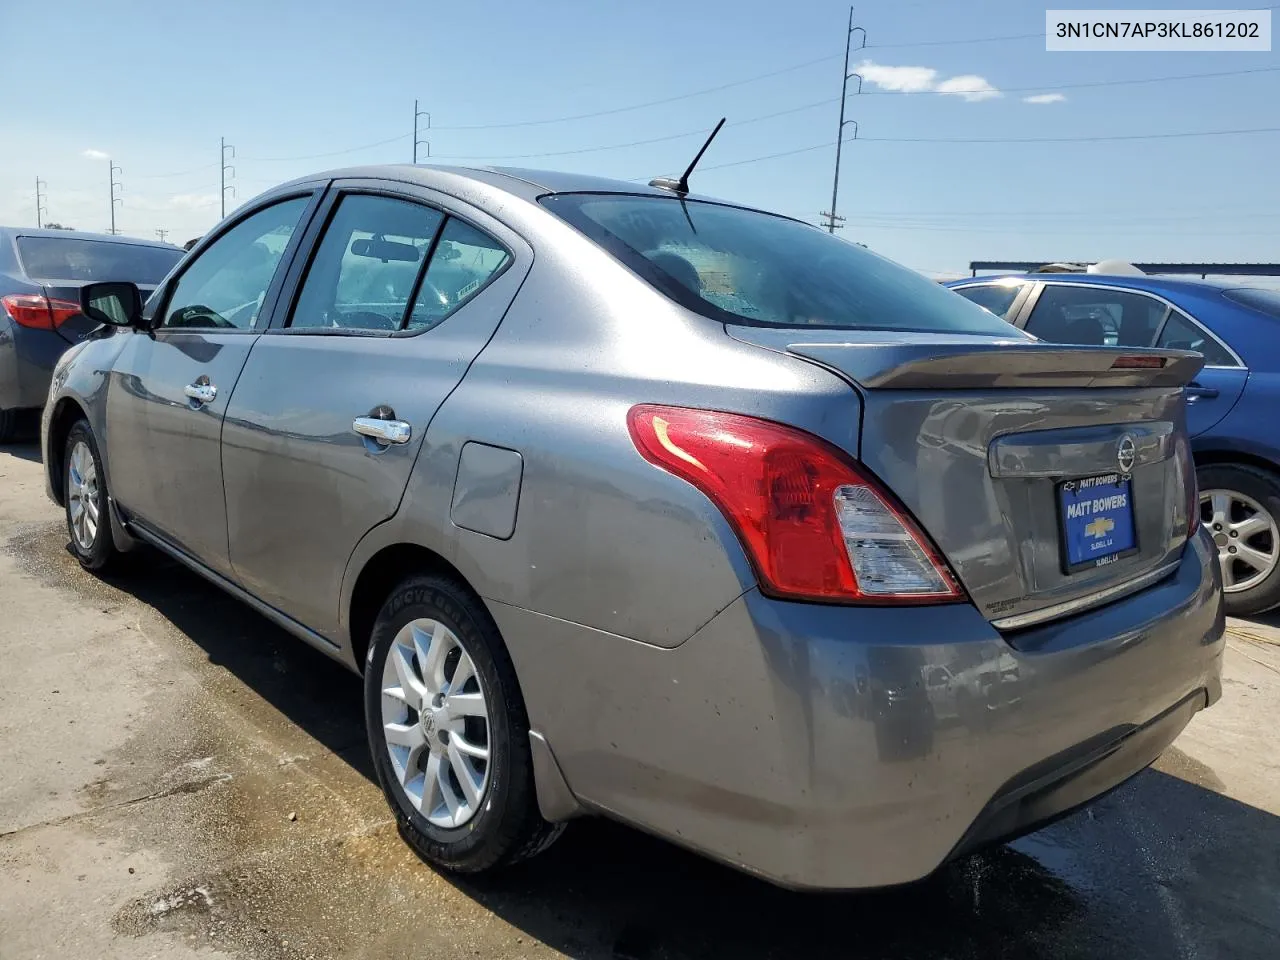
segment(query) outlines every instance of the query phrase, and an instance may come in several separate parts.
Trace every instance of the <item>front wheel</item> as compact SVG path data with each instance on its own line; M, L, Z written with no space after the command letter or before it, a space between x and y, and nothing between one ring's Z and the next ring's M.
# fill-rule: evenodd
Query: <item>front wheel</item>
M111 534L107 490L100 454L92 431L87 421L81 420L74 424L69 432L64 450L64 497L66 521L72 550L82 566L97 573L105 570L118 556Z
M559 835L560 826L543 821L536 804L527 716L513 666L495 624L479 600L459 583L443 577L421 576L403 581L386 601L374 625L365 670L365 707L370 746L377 776L405 840L425 859L453 871L472 873L522 860L543 850Z
M1260 614L1280 604L1280 477L1266 470L1243 464L1218 464L1200 468L1196 473L1199 486L1202 524L1215 541L1223 583L1225 608L1229 615L1246 616Z

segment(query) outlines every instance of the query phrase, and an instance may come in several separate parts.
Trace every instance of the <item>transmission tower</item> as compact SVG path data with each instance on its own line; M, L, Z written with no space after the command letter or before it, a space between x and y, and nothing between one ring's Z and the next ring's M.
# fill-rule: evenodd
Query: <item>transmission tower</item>
M419 109L419 101L415 99L414 106L413 149L412 153L413 163L416 164L418 160L418 145L426 145L426 157L430 158L430 141L419 139L419 117L426 117L426 125L424 129L429 130L431 126L431 113Z
M235 187L226 182L228 170L234 180L235 174L235 167L227 163L228 151L230 151L230 158L235 159L235 146L226 143L224 138L220 138L220 202L221 218L225 218L226 214L225 204L227 191L230 190L233 198L235 197Z
M109 234L118 235L115 218L116 204L122 204L122 198L116 194L118 190L122 194L122 184L117 178L117 174L122 174L122 168L116 165L109 158L110 200L110 223Z
M852 77L858 80L856 94L861 92L862 80L861 75L849 72L849 61L852 37L855 31L861 33L861 42L858 49L865 48L867 38L865 28L853 25L853 9L851 6L848 20L840 102L839 119L834 170L832 199L829 213L823 215L828 218L826 225L831 234L838 227L836 217L842 143L846 126L851 124L854 128L854 140L857 136L857 121L845 119L846 102L848 94L848 82Z
M159 228L155 230L156 237L162 242L166 242L167 235L170 231L166 229Z
M43 224L43 218L48 212L45 200L47 196L47 183L36 177L36 198L37 220L37 227L41 228Z

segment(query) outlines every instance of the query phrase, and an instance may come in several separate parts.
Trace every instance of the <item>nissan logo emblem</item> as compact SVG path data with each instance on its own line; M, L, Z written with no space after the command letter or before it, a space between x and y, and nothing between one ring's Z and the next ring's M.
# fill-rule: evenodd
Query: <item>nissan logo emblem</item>
M1136 460L1136 446L1132 436L1126 434L1119 441L1117 453L1117 461L1120 472L1126 474L1131 472Z

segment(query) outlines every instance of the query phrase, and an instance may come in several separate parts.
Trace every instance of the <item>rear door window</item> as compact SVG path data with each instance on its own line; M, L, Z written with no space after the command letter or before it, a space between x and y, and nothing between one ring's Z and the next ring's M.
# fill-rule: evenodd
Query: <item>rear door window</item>
M1002 319L1008 320L1010 310L1024 287L1023 283L992 283L988 284L979 284L952 289L961 296L981 306Z
M456 218L450 218L445 226L426 272L422 285L408 319L407 330L421 331L432 328L473 297L510 262L511 256L504 246L484 232Z
M1155 346L1174 349L1189 350L1200 353L1204 356L1206 366L1240 366L1226 348L1193 321L1179 311L1172 310Z
M1166 303L1147 295L1118 288L1091 287L1083 285L1049 283L1043 289L1026 326L1028 332L1047 342L1101 346L1131 346L1148 347L1152 345L1168 310Z
M16 238L18 256L25 274L32 279L44 281L129 281L142 286L153 286L159 283L184 255L182 250L131 243L100 241L71 237L20 237Z
M387 331L400 331L419 273L445 215L439 211L416 202L378 195L348 194L341 198L308 269L290 323L291 328L306 328Z
M541 204L614 255L643 279L684 307L724 323L762 326L976 333L1018 338L1015 328L923 275L809 225L783 217L727 205L656 195L596 194L556 194L541 198Z

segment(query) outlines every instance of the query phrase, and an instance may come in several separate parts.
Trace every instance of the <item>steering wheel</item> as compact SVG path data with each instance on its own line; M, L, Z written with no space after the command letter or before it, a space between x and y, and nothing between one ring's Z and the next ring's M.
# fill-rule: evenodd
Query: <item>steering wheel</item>
M353 327L363 329L380 329L393 331L399 329L398 321L384 314L371 311L360 310L342 311L331 320L330 325L334 327Z

